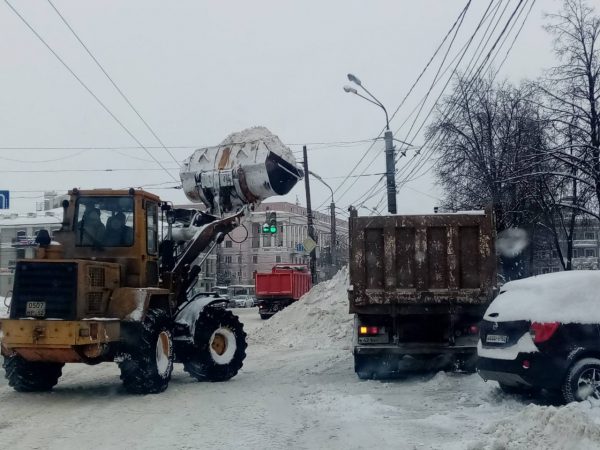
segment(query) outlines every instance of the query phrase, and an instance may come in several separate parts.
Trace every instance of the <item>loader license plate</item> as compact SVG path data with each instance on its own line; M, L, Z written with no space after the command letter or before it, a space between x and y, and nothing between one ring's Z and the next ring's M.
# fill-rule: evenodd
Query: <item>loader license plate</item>
M488 334L486 338L486 343L497 343L502 344L507 343L508 339L508 337L503 335L498 335Z
M31 301L26 303L26 316L31 317L44 317L46 312L46 302L38 301Z

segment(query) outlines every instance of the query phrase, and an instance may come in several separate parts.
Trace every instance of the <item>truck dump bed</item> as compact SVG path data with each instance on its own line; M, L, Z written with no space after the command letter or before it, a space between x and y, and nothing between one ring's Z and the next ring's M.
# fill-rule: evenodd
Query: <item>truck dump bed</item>
M255 273L255 290L257 299L263 299L282 298L294 300L298 300L302 295L310 290L311 286L311 276L306 266L283 265L273 267L272 272L266 273Z
M349 224L350 234L350 312L358 312L366 307L372 310L389 311L392 307L400 312L403 306L437 305L481 305L490 301L496 281L496 259L494 245L494 227L493 216L490 211L477 211L462 213L422 215L358 217L356 210L352 210Z

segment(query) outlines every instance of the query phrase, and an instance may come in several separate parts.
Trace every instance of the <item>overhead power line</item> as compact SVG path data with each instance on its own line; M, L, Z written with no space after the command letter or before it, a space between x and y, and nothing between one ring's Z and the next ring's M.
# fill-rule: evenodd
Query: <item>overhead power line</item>
M99 68L117 91L138 117L154 137L161 145L164 150L169 154L175 163L181 166L180 162L175 158L171 152L165 145L153 129L141 115L128 98L118 86L102 65L92 53L86 45L65 18L56 7L51 0L47 0L50 5L54 10L63 22Z
M137 138L116 116L100 99L87 85L70 67L30 24L13 6L8 0L4 0L9 7L27 27L44 45L54 56L69 72L81 85L113 119L140 147L144 149L149 156L175 181L179 181L172 173L167 170L164 166Z
M409 89L407 93L403 98L398 106L390 117L390 121L394 119L394 118L423 76L441 49L442 49L448 38L451 35L455 28L459 27L472 1L468 0L456 19L420 73ZM374 148L376 141L373 142L364 153L360 159L350 171L347 178L345 178L335 189L333 194L337 193L359 166L368 154ZM345 190L338 198L343 197L355 183L352 183L350 187ZM378 139L386 128L384 126L378 135ZM327 202L323 202L319 207L320 208ZM374 162L372 161L367 167L369 167ZM375 160L378 155L375 155ZM366 168L363 172L367 170Z

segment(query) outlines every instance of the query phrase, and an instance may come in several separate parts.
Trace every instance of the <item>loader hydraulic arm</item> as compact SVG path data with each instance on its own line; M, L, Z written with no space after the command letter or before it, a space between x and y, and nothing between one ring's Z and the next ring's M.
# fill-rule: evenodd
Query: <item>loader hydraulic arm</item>
M193 233L192 237L186 240L185 249L175 258L162 257L161 276L163 286L169 288L175 295L178 305L186 300L188 290L195 282L200 270L200 264L193 264L203 252L210 253L216 244L222 241L224 236L240 225L248 208L243 208L238 212L231 216L220 218L202 213L198 214L200 218L193 221L186 229L188 235ZM163 242L163 248L161 252L166 256L173 252L175 240L171 237Z

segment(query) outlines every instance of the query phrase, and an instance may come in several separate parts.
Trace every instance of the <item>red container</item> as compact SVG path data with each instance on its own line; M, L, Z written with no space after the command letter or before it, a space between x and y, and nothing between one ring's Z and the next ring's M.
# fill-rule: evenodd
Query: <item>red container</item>
M303 295L311 289L311 275L307 266L290 264L280 264L273 267L271 273L255 273L255 291L257 299L288 299L297 300Z

